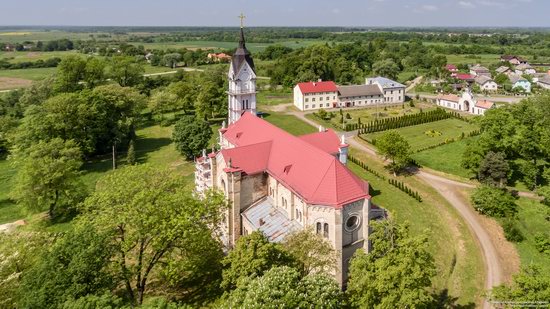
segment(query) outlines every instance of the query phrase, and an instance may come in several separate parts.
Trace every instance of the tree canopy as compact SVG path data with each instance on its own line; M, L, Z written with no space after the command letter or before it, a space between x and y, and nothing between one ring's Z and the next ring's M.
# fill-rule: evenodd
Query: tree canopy
M213 134L211 129L209 123L193 116L184 116L176 122L173 133L172 139L174 142L177 150L188 159L192 160L195 156L199 155L202 150L208 148L211 136Z

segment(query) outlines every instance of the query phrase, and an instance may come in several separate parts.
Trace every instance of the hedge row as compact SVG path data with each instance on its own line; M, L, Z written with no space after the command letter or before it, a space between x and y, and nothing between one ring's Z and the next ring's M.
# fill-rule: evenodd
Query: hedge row
M387 179L382 175L368 166L367 164L354 157L350 155L348 155L348 160L350 160L350 161L364 169L366 171L383 180Z
M422 199L418 192L413 190L407 186L402 182L389 178L391 179L388 179L389 184L390 184L404 192L415 199L419 202L422 202Z
M452 118L456 118L464 121L468 120L455 111L448 111L438 108L431 111L412 114L396 117L387 118L379 120L375 120L364 124L350 124L346 126L346 129L354 130L358 129L358 134L362 134L371 133L411 126L432 122Z

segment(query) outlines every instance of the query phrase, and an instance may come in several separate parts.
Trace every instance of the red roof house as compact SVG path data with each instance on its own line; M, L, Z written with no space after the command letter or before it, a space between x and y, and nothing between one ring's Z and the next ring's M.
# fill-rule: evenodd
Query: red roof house
M465 81L473 82L475 79L475 77L473 75L464 73L457 73L456 76L457 79Z
M458 68L454 65L452 64L448 64L444 67L450 72L458 72Z
M300 83L297 85L300 90L303 94L308 93L334 92L335 92L339 91L336 85L333 81L321 81L317 82L304 82Z

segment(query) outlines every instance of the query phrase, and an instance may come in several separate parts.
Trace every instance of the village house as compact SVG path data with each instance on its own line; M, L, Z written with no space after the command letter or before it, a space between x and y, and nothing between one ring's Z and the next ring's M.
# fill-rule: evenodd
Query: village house
M515 73L519 75L523 75L526 74L531 75L536 74L536 71L531 65L527 64L520 64L515 67Z
M470 74L474 76L485 76L491 78L491 73L489 69L478 64L476 64L470 68Z
M467 112L474 115L484 115L486 111L492 108L495 108L495 104L493 102L486 100L477 100L472 93L468 89L459 96L452 94L439 95L436 100L437 105L446 108L448 108L459 111Z
M475 83L479 86L482 91L486 91L493 92L498 90L498 86L496 82L492 79L489 77L482 75L483 76L479 76L475 77Z
M549 74L545 74L545 75L537 80L537 85L544 89L550 89L550 76Z
M513 65L527 64L528 62L524 59L518 56L512 55L504 55L500 57L501 62L507 62Z
M308 82L298 83L294 88L294 104L298 109L303 111L308 110L315 110L321 108L334 108L338 106L338 89L335 83L331 81L319 81L317 82Z
M384 103L384 95L382 91L378 85L353 85L351 86L338 86L338 92L339 104L343 107L364 106L377 104Z
M208 60L212 62L227 62L231 61L231 56L224 53L208 53L207 56Z
M512 73L513 72L510 67L506 66L501 66L494 71L498 74L505 74L507 75Z
M458 69L456 65L451 64L447 64L445 67L446 70L450 72L451 76L451 77L455 77L459 70Z
M405 92L406 88L405 85L399 83L390 79L383 77L378 76L373 78L366 78L366 85L378 85L383 93L384 95L384 102L389 103L405 103Z
M198 195L209 189L220 190L228 200L229 206L224 212L224 221L219 230L221 240L227 248L232 248L240 237L259 230L271 241L280 242L292 232L309 227L316 233L329 241L336 253L335 277L342 286L346 282L350 259L357 250L369 250L369 220L384 215L384 211L372 205L369 190L369 184L352 173L346 166L349 148L344 138L338 138L334 131L320 128L319 132L296 137L256 116L256 100L230 89L244 89L249 81L255 79L255 71L250 53L246 49L242 27L239 47L232 60L229 73L230 105L229 126L223 125L219 132L219 150L206 153L196 159L195 184ZM246 93L254 96L256 92Z
M509 74L509 79L512 85L512 89L519 89L527 93L531 93L531 82L525 78L520 75L516 74L511 74L510 76Z
M475 76L470 74L462 73L458 73L455 78L462 81L469 83L471 83L475 82Z

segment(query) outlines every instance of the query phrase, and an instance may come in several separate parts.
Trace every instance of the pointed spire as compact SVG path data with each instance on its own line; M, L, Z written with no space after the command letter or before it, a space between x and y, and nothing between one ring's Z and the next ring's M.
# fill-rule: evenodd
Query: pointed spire
M239 44L239 48L246 49L245 43L244 32L244 21L245 17L243 13L241 13L239 17L240 19L240 33Z

